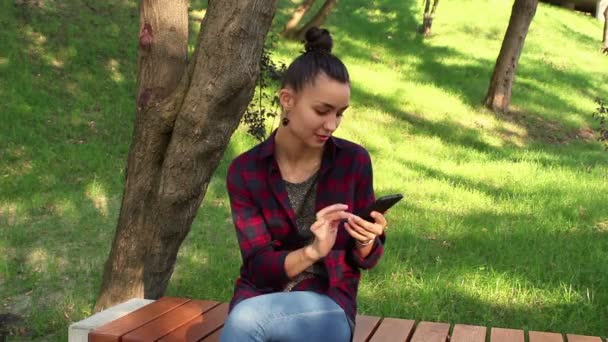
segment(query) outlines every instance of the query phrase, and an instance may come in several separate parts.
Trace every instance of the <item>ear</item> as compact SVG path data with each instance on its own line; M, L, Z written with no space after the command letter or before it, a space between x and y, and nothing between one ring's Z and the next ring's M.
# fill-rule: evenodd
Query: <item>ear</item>
M295 105L296 95L294 90L290 88L283 88L279 90L278 98L279 96L279 101L284 111L290 111Z

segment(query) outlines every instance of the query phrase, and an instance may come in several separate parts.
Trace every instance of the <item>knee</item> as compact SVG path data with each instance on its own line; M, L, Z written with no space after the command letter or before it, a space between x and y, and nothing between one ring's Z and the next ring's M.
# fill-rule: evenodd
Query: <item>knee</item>
M222 341L254 341L259 340L262 335L263 337L263 327L259 319L260 318L258 313L254 307L243 302L234 307L226 319L222 332Z

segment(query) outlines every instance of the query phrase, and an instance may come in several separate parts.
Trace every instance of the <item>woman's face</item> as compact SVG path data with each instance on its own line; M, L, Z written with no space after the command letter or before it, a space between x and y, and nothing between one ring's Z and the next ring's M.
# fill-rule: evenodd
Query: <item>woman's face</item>
M291 89L282 89L279 97L287 116L290 120L289 124L286 128L305 144L311 147L322 147L329 138L338 127L342 118L343 112L348 108L350 99L350 85L346 83L341 83L328 77L328 76L321 72L315 79L314 83L305 85L303 89L296 93Z

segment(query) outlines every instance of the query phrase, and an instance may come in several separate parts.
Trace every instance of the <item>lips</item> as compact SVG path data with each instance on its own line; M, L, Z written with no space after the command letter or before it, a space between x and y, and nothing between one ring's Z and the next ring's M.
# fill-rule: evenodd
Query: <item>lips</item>
M328 135L323 135L315 134L318 139L322 141L324 141L328 140L330 136Z

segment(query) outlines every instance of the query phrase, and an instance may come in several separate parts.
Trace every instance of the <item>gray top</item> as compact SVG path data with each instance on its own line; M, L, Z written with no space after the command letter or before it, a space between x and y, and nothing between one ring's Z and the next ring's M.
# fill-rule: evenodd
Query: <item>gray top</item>
M316 199L318 172L303 182L299 183L292 183L284 180L291 206L295 212L296 224L299 236L307 243L312 242L314 236L310 230L310 226L316 221ZM285 290L288 291L301 281L314 276L328 277L327 271L322 261L319 261L297 276L292 279L288 284Z
M316 221L316 198L318 179L318 171L308 179L300 183L293 183L284 181L288 195L289 201L295 213L296 223L299 236L308 243L312 242L314 236L310 230L310 226ZM322 261L319 261L289 281L283 291L291 291L297 284L303 280L315 277L319 277L328 278L328 273ZM352 333L356 324L351 319L347 317L348 322Z

